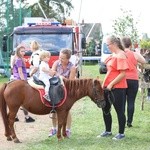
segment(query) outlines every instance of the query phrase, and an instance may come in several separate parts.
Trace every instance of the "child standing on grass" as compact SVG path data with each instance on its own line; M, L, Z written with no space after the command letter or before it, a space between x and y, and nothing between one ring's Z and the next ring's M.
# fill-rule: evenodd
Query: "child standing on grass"
M40 71L39 76L39 80L41 80L45 85L45 95L43 96L47 101L51 101L48 92L49 94L50 83L49 79L53 77L55 75L56 71L52 71L50 68L48 63L50 59L51 53L47 51L42 51L40 54L40 60L41 62L39 68L39 73Z
M13 76L14 80L27 80L27 75L25 63L23 58L25 54L25 47L21 45L19 45L16 49L14 59L13 57L12 64ZM31 117L28 115L28 111L23 108L22 110L23 110L25 117L25 122L29 123L30 122L34 122L35 120ZM19 121L18 117L16 115L15 121Z

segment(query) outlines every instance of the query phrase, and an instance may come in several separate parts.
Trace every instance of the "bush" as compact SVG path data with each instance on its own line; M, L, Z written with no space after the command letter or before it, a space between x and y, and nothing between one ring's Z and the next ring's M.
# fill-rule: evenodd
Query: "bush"
M150 40L142 40L141 39L140 44L141 49L146 49L150 50Z

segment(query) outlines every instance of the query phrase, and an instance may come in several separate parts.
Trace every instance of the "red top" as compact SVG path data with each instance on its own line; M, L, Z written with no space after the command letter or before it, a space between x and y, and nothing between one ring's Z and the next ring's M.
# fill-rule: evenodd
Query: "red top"
M129 69L129 68L128 64L127 59L113 57L112 56L108 57L105 61L105 63L107 67L107 73L106 75L107 77L104 83L104 87L107 87L109 83L113 80L119 75L121 70L125 70ZM127 88L127 84L125 76L121 81L114 85L113 88Z
M127 58L129 63L129 67L130 69L126 71L126 79L138 80L138 74L137 65L138 63L134 55L134 52L130 50L126 50L125 53L126 51Z

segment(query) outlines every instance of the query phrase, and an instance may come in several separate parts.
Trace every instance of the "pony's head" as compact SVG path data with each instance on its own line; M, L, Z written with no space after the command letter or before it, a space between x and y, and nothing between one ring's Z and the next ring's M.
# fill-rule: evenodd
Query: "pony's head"
M91 86L92 86L91 89L92 89L89 96L93 101L93 102L97 104L98 107L103 108L105 107L106 103L104 99L104 90L102 88L100 80L97 79L93 79L93 82Z

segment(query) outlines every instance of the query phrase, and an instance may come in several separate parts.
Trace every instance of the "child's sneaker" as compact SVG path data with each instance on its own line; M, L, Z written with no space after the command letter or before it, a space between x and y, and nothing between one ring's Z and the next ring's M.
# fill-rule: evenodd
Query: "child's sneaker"
M46 94L42 96L44 97L42 98L44 98L48 101L50 102L51 101L48 95Z
M17 117L15 117L15 122L18 122L19 120L19 118Z
M57 130L55 129L51 129L49 135L49 137L54 136L57 132Z
M35 122L35 121L32 117L28 116L30 117L28 118L25 117L25 121L26 123Z
M71 133L70 129L66 129L67 138L68 137L72 136L71 135Z

